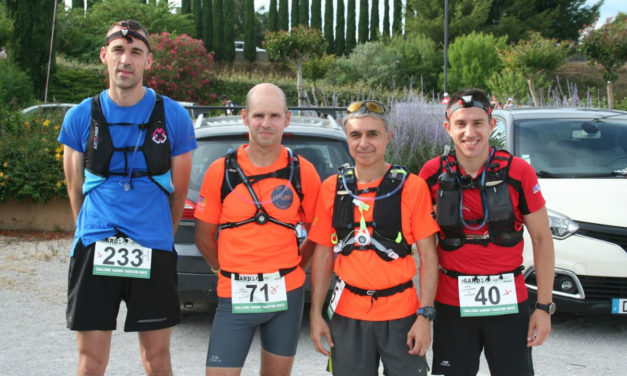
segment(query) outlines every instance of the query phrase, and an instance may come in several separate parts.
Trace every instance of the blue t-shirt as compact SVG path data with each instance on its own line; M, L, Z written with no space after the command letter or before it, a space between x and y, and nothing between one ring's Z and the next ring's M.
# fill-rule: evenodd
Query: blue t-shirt
M74 248L79 239L86 246L115 234L119 231L125 234L138 243L149 248L172 251L174 244L170 208L167 194L147 176L132 178L132 188L125 191L124 182L128 180L127 176L112 175L100 183L95 185L91 175L87 177L83 189L86 194L77 220L74 244ZM106 90L100 93L101 108L108 123L130 123L136 125L109 125L109 130L115 147L130 147L134 149L136 145L142 146L145 138L145 131L141 131L137 125L148 122L155 103L156 93L151 89L147 89L145 95L137 104L127 107L120 107L110 99ZM189 115L184 108L174 101L163 95L167 133L170 143L171 157L187 153L197 147L193 126ZM72 109L66 114L58 141L77 151L84 153L90 130L92 98L88 98ZM134 158L132 152L128 152L128 167L135 171L146 171L146 164L142 152L138 150ZM110 172L124 172L124 153L114 151L110 164Z

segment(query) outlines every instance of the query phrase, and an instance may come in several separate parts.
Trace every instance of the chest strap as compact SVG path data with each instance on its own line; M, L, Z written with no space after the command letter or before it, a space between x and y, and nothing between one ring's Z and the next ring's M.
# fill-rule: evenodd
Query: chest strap
M255 274L253 273L239 273L229 272L221 269L220 272L221 275L231 280L231 276L234 275L236 279L239 279L239 275L242 274ZM279 273L281 277L282 277L288 274L297 269L297 265L289 268L279 269ZM263 277L264 273L257 273L259 281L263 281Z
M349 284L345 282L345 288L357 295L362 296L370 296L374 300L380 297L385 297L390 296L403 291L413 286L413 279L401 284L386 289L378 290L369 290L356 287Z
M440 272L448 276L456 279L460 277L461 276L475 276L484 275L482 274L469 274L461 273L456 271L444 269L443 267L439 266L438 266ZM488 275L488 277L493 276L501 276L502 274L506 274L513 273L514 276L521 274L524 269L522 265L513 270L499 273L490 275Z

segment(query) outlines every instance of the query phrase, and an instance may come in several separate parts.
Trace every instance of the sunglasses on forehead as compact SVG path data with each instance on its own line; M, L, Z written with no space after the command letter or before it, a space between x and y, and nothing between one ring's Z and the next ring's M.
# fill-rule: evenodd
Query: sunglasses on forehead
M354 113L361 109L363 106L367 111L378 114L384 114L388 112L387 108L381 103L377 101L371 100L367 100L365 101L357 101L350 104L347 109L348 114Z

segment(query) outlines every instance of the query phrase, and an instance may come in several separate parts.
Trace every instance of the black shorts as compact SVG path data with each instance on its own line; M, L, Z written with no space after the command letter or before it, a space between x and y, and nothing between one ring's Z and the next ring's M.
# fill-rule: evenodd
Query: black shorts
M483 349L492 376L530 376L534 374L531 355L531 348L527 348L527 333L530 315L527 301L518 304L519 313L515 314L478 317L461 317L459 307L435 302L436 313L434 324L433 354L432 375L476 375L479 369L480 355Z
M176 268L178 255L173 251L153 250L150 279L143 279L94 275L92 274L95 243L85 247L79 240L70 261L68 283L68 301L66 315L67 327L72 330L80 331L99 330L106 331L115 330L120 303L123 299L128 307L124 330L128 332L154 330L170 327L180 323L180 305L177 291L178 283Z
M329 358L327 370L335 375L348 376L378 376L379 360L383 363L385 376L426 376L428 369L426 361L423 356L408 354L407 334L416 320L416 315L412 315L405 318L386 321L367 321L348 318L335 313L330 323L330 329L334 344Z

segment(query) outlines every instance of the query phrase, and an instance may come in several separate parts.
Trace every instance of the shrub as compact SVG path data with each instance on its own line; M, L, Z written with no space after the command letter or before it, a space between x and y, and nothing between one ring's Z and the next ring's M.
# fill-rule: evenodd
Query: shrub
M18 113L1 111L0 116L0 203L13 198L20 202L28 200L38 203L44 202L53 197L67 197L62 165L63 155L63 146L56 141L61 123L34 117L26 117Z
M158 35L152 35L154 61L151 69L144 73L144 80L146 85L171 98L180 101L195 102L199 104L206 104L211 102L216 96L214 92L210 91L211 71L213 60L212 55L207 53L202 40L192 38L185 34L172 39L169 33L164 32Z
M28 106L33 100L33 86L30 77L23 71L8 61L0 60L0 107L14 110Z
M392 137L386 151L386 161L404 166L414 173L418 173L426 161L443 153L445 145L450 144L450 138L443 125L445 106L435 101L427 101L423 96L415 96L401 102L393 102L391 106L390 117L392 132Z

